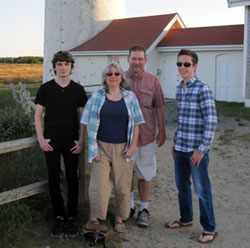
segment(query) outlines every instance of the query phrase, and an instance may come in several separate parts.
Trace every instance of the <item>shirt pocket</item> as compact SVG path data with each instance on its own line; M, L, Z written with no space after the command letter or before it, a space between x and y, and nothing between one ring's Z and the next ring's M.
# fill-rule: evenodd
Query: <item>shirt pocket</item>
M191 103L195 103L199 102L199 96L196 94L188 94L187 97L187 101Z
M140 89L140 102L142 105L143 106L147 108L149 108L153 106L153 94L154 94L152 90L148 89Z

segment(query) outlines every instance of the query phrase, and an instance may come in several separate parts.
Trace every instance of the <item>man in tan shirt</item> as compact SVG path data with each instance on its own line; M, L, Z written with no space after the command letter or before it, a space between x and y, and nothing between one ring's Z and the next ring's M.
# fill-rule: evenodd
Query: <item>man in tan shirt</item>
M130 85L132 90L138 99L144 117L145 123L139 126L139 136L137 144L137 148L134 155L135 164L134 165L134 170L135 174L138 179L138 189L141 203L140 204L140 208L138 214L137 225L146 227L148 226L149 216L148 206L151 189L152 179L156 174L156 162L154 146L154 140L159 147L162 146L165 142L166 137L165 130L164 105L165 101L159 79L155 76L143 70L147 61L145 49L141 46L133 46L129 51L128 61L129 65L129 70L124 73L127 81ZM135 211L133 195L131 191L131 207L130 218L134 215Z

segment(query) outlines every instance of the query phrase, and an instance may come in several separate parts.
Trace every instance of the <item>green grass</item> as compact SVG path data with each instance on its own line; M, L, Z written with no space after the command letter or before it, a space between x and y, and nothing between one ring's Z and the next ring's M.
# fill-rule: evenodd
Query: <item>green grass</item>
M229 116L237 118L242 118L248 120L250 120L250 108L244 107L244 103L228 102L226 102L216 101L216 105L217 113L220 115Z
M4 90L0 88L0 108L8 107L12 108L16 108L17 105L13 98L13 97L10 90L9 89Z

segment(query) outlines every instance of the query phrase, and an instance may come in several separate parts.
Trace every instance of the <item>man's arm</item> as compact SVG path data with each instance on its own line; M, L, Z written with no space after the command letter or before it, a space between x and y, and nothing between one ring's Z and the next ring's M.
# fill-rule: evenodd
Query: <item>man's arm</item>
M165 124L164 107L162 106L163 107L159 107L154 110L156 110L156 114L158 125L158 134L156 138L156 142L158 145L158 147L162 147L160 146L164 145L166 138Z
M38 141L40 146L43 151L53 151L53 147L48 143L52 140L48 139L45 139L43 133L42 122L43 106L39 104L36 105L35 118L35 125Z
M194 152L191 158L190 159L192 165L195 166L199 166L200 162L202 159L204 155L209 149L215 134L217 123L217 119L216 108L212 93L208 86L205 86L202 91L201 94L201 100L202 98L200 105L203 118L204 122L204 131L203 135L202 140L198 148L199 149L194 150Z
M216 108L212 93L208 86L205 86L201 92L201 96L200 107L203 118L204 125L204 129L203 136L199 145L198 150L201 153L206 153L210 148L211 143L212 143L216 130L217 123L217 119Z
M134 125L134 132L133 134L131 147L130 147L126 150L124 152L124 157L127 158L131 158L136 148L139 135L139 125Z

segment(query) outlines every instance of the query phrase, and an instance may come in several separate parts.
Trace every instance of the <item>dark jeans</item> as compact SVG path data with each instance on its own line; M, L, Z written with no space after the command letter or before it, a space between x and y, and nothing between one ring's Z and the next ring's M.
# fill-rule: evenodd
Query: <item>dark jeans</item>
M78 160L79 154L71 154L70 149L75 145L73 141L68 143L62 143L50 142L51 146L55 149L51 152L45 152L46 162L47 162L48 174L49 190L52 204L54 209L54 213L55 217L60 216L65 217L66 215L63 198L61 193L60 182L61 169L60 164L61 158L61 154L64 160L66 178L67 182L67 194L68 198L67 209L67 217L77 217L78 195L78 175L77 171L78 167Z
M206 153L201 161L199 166L192 166L190 162L190 157L192 156L193 152L186 153L184 152L175 151L175 177L176 183L178 190L178 196L180 209L180 213L181 217L180 221L184 223L191 222L193 219L192 194L191 189L191 184L190 177L192 176L193 183L195 192L199 199L200 215L200 222L205 231L209 232L213 232L216 228L214 216L213 205L210 181L208 175L209 152Z

